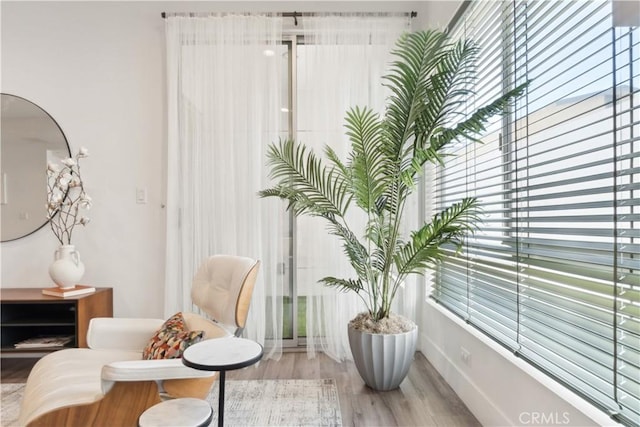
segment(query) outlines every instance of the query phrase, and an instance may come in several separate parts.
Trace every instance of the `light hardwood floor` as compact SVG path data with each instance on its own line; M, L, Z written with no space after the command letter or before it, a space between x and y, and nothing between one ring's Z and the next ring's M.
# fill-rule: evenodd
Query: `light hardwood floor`
M397 390L383 392L375 392L364 385L353 363L337 363L323 354L310 360L304 352L285 352L279 361L269 360L260 362L258 365L241 370L228 372L227 380L264 379L311 379L334 378L338 387L343 426L457 426L464 427L481 425L464 404L421 353L417 353L408 376ZM1 362L1 382L24 382L34 362L34 359L15 359L3 358Z

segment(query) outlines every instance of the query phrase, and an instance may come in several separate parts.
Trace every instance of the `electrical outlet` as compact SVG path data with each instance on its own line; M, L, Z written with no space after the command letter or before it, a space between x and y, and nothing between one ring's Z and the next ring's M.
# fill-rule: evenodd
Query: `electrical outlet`
M460 347L460 357L464 364L469 365L470 365L471 361L471 354L466 348L462 347Z

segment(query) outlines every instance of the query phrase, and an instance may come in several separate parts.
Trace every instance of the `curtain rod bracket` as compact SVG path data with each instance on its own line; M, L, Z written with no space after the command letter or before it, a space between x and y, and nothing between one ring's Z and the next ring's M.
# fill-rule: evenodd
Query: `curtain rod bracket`
M298 26L297 15L299 14L295 11L293 12L294 24L296 26Z

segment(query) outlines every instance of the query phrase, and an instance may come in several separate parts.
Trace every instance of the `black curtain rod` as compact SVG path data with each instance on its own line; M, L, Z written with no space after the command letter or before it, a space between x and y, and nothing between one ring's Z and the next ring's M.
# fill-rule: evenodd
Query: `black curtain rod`
M295 12L287 12L281 13L281 16L286 17L293 17L295 25L298 25L297 19L298 17L309 16L314 16L318 13L314 12L299 12L293 11ZM164 19L170 14L174 15L197 16L204 13L178 13L172 12L170 13L162 12L160 16ZM406 13L412 18L417 17L417 11L412 11L410 13ZM374 15L379 14L385 12L365 12L364 15Z

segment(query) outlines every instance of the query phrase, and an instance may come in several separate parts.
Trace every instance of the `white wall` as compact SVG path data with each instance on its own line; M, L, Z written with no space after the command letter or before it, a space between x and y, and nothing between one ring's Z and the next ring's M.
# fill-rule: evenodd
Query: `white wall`
M76 230L74 239L86 268L84 283L114 287L114 311L117 316L152 316L161 314L164 254L164 212L161 208L163 182L164 112L162 38L162 20L142 3L70 3L2 2L2 91L24 97L44 108L60 124L74 152L81 146L87 146L91 155L83 164L83 176L95 204L89 214L92 222L84 229ZM2 243L1 287L41 287L52 285L47 270L58 242L47 227L32 235L17 241ZM141 206L135 203L136 186L148 188L149 203Z
M65 133L73 151L85 145L92 155L83 162L83 176L95 205L89 213L92 223L74 233L74 240L86 268L84 283L114 287L114 315L121 317L162 317L164 272L165 212L163 208L166 134L164 40L164 23L159 14L164 11L417 11L416 28L428 25L444 26L458 2L278 2L268 1L246 2L156 2L150 1L108 2L86 1L61 2L1 1L0 5L1 23L1 91L24 97L44 108L59 124ZM0 245L2 287L43 287L52 285L47 270L58 242L46 226L32 235ZM147 188L148 204L135 204L136 188Z

